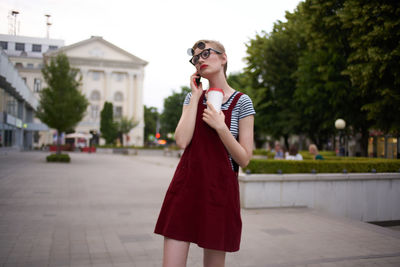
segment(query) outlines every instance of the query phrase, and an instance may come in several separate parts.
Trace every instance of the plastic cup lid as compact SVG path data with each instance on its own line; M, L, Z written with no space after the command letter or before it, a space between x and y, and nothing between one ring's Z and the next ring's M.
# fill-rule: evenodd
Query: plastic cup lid
M218 91L222 93L224 96L224 91L220 88L209 88L207 91L207 93L211 91Z

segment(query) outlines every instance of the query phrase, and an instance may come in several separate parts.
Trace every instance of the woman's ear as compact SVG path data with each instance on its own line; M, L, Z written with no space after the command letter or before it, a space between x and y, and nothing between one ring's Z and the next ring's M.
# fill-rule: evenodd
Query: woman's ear
M224 53L222 54L223 64L221 65L225 65L227 62L227 57L226 53Z

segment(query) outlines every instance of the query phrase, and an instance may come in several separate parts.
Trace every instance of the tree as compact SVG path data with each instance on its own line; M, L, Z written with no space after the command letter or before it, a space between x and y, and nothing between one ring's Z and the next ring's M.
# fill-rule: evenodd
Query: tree
M145 137L144 138L145 142L149 142L149 136L151 135L155 136L157 129L157 122L159 118L159 114L156 107L150 107L144 106L144 121L145 125L144 132Z
M57 154L60 154L61 133L75 127L82 119L88 106L88 102L85 96L79 89L81 78L77 79L78 70L71 68L67 56L64 54L60 54L56 57L51 59L49 64L46 63L42 71L42 73L47 85L40 93L40 100L36 115L39 119L50 127L56 129L58 133L57 144Z
M128 134L129 132L139 124L140 123L136 121L135 122L133 118L129 119L128 117L123 117L117 122L118 136L119 134L121 141L122 139L122 147L124 144L124 135Z
M346 66L346 59L348 52L348 46L346 40L346 32L343 32L341 23L337 13L341 10L344 0L330 0L326 1L318 0L309 0L299 5L300 22L297 29L301 32L306 45L302 54L300 55L298 67L295 74L297 80L295 96L297 105L302 111L302 130L307 133L310 139L320 147L335 134L334 122L338 117L342 117L351 125L351 120L347 117L349 114L349 108L355 107L359 112L359 107L348 105L353 100L351 84L348 78L341 73Z
M174 133L182 112L182 106L187 93L191 92L191 88L184 86L181 88L181 92L178 93L174 91L171 95L164 100L163 112L160 117L161 131L162 135L166 135L169 133Z
M256 35L255 39L251 40L247 47L247 52L248 56L246 58L248 65L245 69L245 73L249 78L249 82L254 90L253 99L257 113L255 117L255 125L256 133L260 131L275 138L284 137L286 146L289 147L288 140L289 136L293 134L299 133L299 114L297 106L294 103L293 95L296 88L296 80L293 74L297 68L299 55L303 48L302 42L293 26L295 22L293 15L291 20L289 19L290 13L287 13L288 23L283 23L279 21L275 24L272 32L268 34L264 32Z
M107 145L108 144L113 144L118 135L118 125L114 122L113 117L113 104L109 102L105 102L102 110L100 116L101 114L100 129L101 135L105 140Z
M336 133L334 123L337 118L342 118L346 120L348 134L362 133L361 141L362 155L367 155L369 129L372 124L368 119L366 113L361 107L370 100L360 95L348 77L343 73L347 66L347 62L350 52L350 46L348 40L349 30L344 27L339 15L343 11L345 0L309 0L299 4L300 22L297 29L301 32L306 44L305 49L299 59L299 64L296 74L297 80L295 96L299 107L303 110L303 129L314 142L320 146Z
M400 3L397 1L366 1L346 0L343 9L339 15L345 29L349 32L348 36L348 40L351 50L347 60L348 64L343 73L349 76L353 86L362 97L368 100L362 104L362 110L367 113L369 119L374 122L374 126L380 129L386 133L400 133L400 28Z

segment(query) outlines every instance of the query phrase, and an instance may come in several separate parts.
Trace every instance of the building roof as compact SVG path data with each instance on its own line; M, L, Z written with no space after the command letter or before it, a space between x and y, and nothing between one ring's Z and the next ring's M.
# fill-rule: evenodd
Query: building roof
M68 55L68 52L73 50L76 48L82 47L88 45L92 43L98 42L104 45L125 56L129 58L130 60L139 65L145 66L149 63L148 62L128 52L109 42L105 40L100 36L93 36L90 38L82 41L66 46L60 48L56 50L50 51L45 53L45 56L47 56L51 57L56 55L60 53L64 53Z

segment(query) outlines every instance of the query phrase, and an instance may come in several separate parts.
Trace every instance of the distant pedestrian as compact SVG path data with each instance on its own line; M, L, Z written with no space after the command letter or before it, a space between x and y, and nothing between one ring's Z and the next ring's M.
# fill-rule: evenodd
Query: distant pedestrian
M303 160L303 159L302 155L298 153L298 149L296 145L291 145L288 152L286 152L285 159L288 160Z
M309 144L309 153L312 154L314 159L317 160L324 160L324 157L323 156L319 154L317 146L315 144L311 144L310 146Z
M275 153L274 159L279 159L277 160L284 159L284 152L279 142L276 142L275 145L274 149Z
M163 267L181 267L186 266L190 243L195 243L200 247L204 248L204 266L225 266L225 253L238 251L240 246L242 224L240 212L238 173L239 166L243 167L247 165L252 156L253 142L254 109L251 99L246 95L237 91L229 86L226 79L227 58L224 47L219 42L206 40L197 41L190 51L192 57L190 61L195 67L196 71L190 78L191 92L186 96L181 117L175 132L175 138L178 146L185 149L165 196L155 229L156 233L164 236L164 248ZM217 111L207 99L208 95L203 89L200 77L208 79L210 88L223 92L221 112Z

